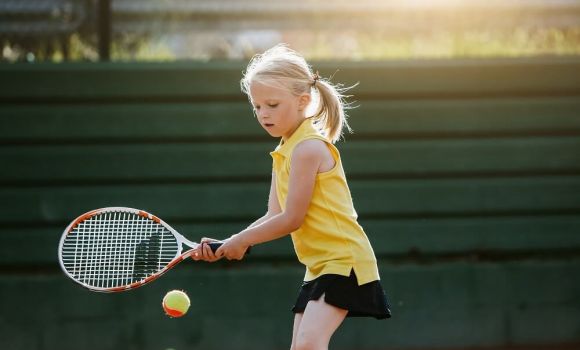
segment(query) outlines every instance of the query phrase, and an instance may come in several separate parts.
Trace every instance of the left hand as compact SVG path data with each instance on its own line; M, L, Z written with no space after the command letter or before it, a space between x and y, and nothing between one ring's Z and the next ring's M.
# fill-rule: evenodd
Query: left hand
M244 241L240 235L234 235L229 238L225 240L223 245L215 252L215 257L225 257L229 260L241 260L244 256L249 248L249 244Z
M217 242L221 242L218 240L204 237L201 240L199 245L195 248L191 254L191 258L196 261L201 260L209 262L214 262L220 259L214 253L210 247L208 243Z

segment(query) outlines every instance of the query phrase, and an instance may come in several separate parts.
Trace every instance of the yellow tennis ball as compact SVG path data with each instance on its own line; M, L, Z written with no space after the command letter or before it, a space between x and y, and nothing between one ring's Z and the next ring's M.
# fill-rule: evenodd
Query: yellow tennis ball
M178 290L169 291L164 297L162 304L164 310L167 315L173 317L180 317L185 315L188 310L190 305L190 301L186 293L182 291Z

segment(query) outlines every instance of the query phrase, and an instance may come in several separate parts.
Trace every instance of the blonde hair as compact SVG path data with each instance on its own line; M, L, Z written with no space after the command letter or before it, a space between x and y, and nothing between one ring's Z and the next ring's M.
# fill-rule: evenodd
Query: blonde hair
M255 55L250 61L241 81L241 90L250 97L250 87L253 82L258 82L275 86L286 89L296 96L306 93L314 93L318 98L316 110L312 116L315 125L323 135L333 143L340 139L345 127L349 132L353 132L347 122L347 115L345 111L350 106L344 102L344 98L348 96L342 94L350 88L344 88L340 85L333 85L330 81L319 76L318 72L314 73L306 61L300 54L283 44L279 44L269 49L262 54Z

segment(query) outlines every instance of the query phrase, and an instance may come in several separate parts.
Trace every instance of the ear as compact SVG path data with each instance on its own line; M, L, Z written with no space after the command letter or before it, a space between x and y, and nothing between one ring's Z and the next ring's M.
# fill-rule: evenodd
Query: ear
M311 101L311 95L308 93L304 93L298 97L298 103L299 111L302 111L307 108Z

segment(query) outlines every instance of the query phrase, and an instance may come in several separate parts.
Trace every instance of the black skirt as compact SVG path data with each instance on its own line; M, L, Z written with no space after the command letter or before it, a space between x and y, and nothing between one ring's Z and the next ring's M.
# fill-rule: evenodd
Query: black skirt
M349 277L333 274L329 274L323 275L311 281L303 282L300 288L296 303L292 309L293 313L303 313L309 300L318 300L324 293L324 299L326 303L349 311L346 317L373 317L379 319L391 318L390 306L386 295L379 281L370 282L359 286L354 271L352 271Z

